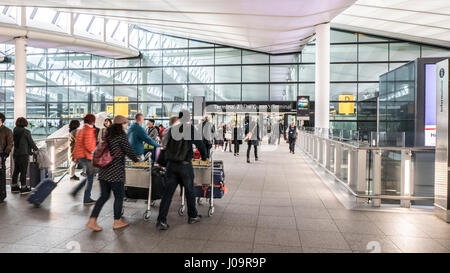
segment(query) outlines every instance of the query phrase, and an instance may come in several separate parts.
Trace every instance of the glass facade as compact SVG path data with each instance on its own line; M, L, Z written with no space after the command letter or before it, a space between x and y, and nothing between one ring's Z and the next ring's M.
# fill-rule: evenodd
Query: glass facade
M135 59L117 60L92 55L53 49L28 48L27 97L27 114L33 134L37 137L45 137L73 119L79 119L86 113L108 111L111 115L122 114L132 118L136 112L142 112L148 118L155 118L158 123L167 124L169 117L184 107L190 109L193 96L205 96L208 101L295 101L297 95L309 95L314 102L315 54L314 40L300 52L280 55L272 55L153 33L135 26L130 31L130 45L141 52L141 56ZM331 30L331 54L330 119L332 128L356 129L371 117L367 113L373 110L374 98L378 93L378 76L423 55L432 56L449 56L449 50L341 31ZM10 122L13 117L14 61L0 64L0 112L5 112ZM14 46L5 44L2 49L13 61ZM344 97L349 107L342 107Z

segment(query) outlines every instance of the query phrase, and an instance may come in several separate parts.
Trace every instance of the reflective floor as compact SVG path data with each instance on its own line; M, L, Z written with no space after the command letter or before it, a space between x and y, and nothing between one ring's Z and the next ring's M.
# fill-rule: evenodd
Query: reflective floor
M81 196L75 201L68 193L75 183L64 179L47 201L38 209L29 205L24 196L8 194L7 203L0 205L0 252L189 252L327 252L450 252L450 225L427 213L354 211L345 209L326 186L308 166L300 154L291 155L284 143L275 151L262 151L258 162L246 163L244 149L238 158L227 152L217 152L216 156L225 162L227 194L223 199L215 200L215 214L211 217L205 217L200 224L188 225L185 218L177 215L180 201L179 194L175 195L168 220L171 230L160 232L155 227L157 209L152 213L151 222L145 222L142 217L146 206L143 201L125 202L125 218L131 223L130 227L117 231L112 230L112 198L105 206L98 221L104 230L98 234L84 228L92 208L81 205ZM208 205L199 205L200 214L207 215ZM98 188L96 182L93 197L98 198Z

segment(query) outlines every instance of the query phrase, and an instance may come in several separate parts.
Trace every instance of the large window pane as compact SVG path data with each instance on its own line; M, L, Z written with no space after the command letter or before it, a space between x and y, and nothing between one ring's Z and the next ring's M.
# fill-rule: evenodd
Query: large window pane
M310 100L313 101L315 100L315 84L299 84L298 89L298 95L301 96L310 96Z
M449 49L437 48L439 47L426 46L422 45L421 50L422 56L420 57L450 57L450 51Z
M187 86L185 85L167 85L163 86L163 99L169 101L186 101L187 99Z
M90 73L91 75L91 70L80 70L76 69L78 70L69 70L69 85L89 85L91 84L90 80L91 78Z
M152 51L142 51L142 66L157 66L162 65L162 51L160 50L154 50Z
M163 82L166 83L187 83L187 67L170 67L168 68L164 68L163 77Z
M330 33L330 42L333 43L352 43L357 42L357 37L356 33L347 32L336 30L331 30Z
M306 63L314 63L315 61L315 46L313 45L306 45L303 49L301 53L301 62Z
M190 65L213 65L214 63L214 48L211 48L207 49L193 49L189 50L189 55Z
M217 66L215 69L215 82L218 83L236 82L240 82L241 80L241 66Z
M188 46L188 40L186 39L178 38L164 35L160 38L162 38L162 48L187 48Z
M240 101L241 99L241 85L239 84L233 84L229 85L215 85L215 100L218 101Z
M214 81L214 67L210 66L208 67L190 67L189 70L189 82L192 83L213 83Z
M74 86L69 88L69 101L72 102L76 101L81 102L88 102L90 97L90 93L91 87L87 86Z
M299 61L300 54L287 54L285 55L276 55L270 56L270 62L271 64L280 63L298 63Z
M163 115L162 103L139 103L139 112L143 114L145 118L153 118L153 119L157 118L161 118Z
M242 53L242 63L245 64L251 64L268 63L269 61L269 56L268 54L264 54L251 51L243 50Z
M371 61L388 61L388 44L361 44L359 45L358 54L359 54L358 59L360 62Z
M27 86L26 91L27 102L45 102L46 98L46 87L28 87Z
M69 55L69 68L87 68L91 66L91 55L82 53L72 53L70 54Z
M68 102L69 98L68 97L68 88L66 87L47 87L47 100L53 102Z
M115 86L114 88L114 92L115 98L120 97L122 97L122 102L124 99L132 102L137 101L137 86L135 85L130 85L128 86Z
M420 46L415 44L407 43L391 43L390 46L390 61L410 61L420 57Z
M173 66L188 65L188 50L165 50L163 53L163 65L166 66Z
M46 55L42 54L43 55L31 55L27 56L27 70L36 70L45 69L47 68Z
M174 115L178 115L180 111L186 109L190 111L192 114L192 108L191 103L164 103L163 105L162 116L160 117L164 118L168 118Z
M367 99L376 97L377 93L379 90L379 83L359 83L358 86L358 100L361 101L362 101Z
M192 101L194 96L204 96L207 102L208 101L213 101L214 93L214 86L212 85L189 85L188 88L188 100L191 101Z
M299 81L308 82L314 82L315 80L315 65L299 65Z
M270 100L273 101L295 101L297 97L297 84L271 84L270 87Z
M64 69L68 68L68 54L49 54L47 58L47 61L48 69Z
M216 48L215 51L215 63L216 65L225 64L241 64L241 51L240 49L228 48Z
M288 82L297 81L297 65L271 65L270 68L270 81L273 82Z
M339 96L342 95L353 95L356 102L357 98L357 84L355 83L333 83L335 84L330 84L330 101L339 101Z
M92 100L98 102L113 101L114 97L113 92L113 86L92 86L91 88Z
M140 59L138 58L132 58L130 59L124 59L114 60L115 62L115 67L138 67L140 64Z
M149 86L139 86L138 89L138 97L139 101L161 101L162 99L162 86L158 85L151 85Z
M261 66L243 66L242 69L242 81L245 82L268 82L269 80L269 66L263 66L259 65Z
M139 77L139 83L142 84L157 84L162 83L163 78L162 73L162 68L140 68L139 71L140 72Z
M99 84L113 84L114 80L114 70L112 69L93 69L92 72L92 84L96 85Z
M43 103L27 103L27 113L26 118L41 118L45 119L46 115L47 117L46 109L46 105Z
M242 100L245 101L265 101L269 99L269 93L268 84L244 84L246 85L242 85Z
M361 81L377 81L379 80L379 76L387 72L388 72L388 65L387 63L383 63L365 64L361 63L359 64L358 65L358 80Z
M330 67L331 72L330 73L330 80L333 81L357 81L357 65L355 64L331 64Z
M27 80L26 82L27 86L45 86L46 84L47 79L46 76L46 71L44 70L42 71L28 71L27 74Z
M116 69L115 71L114 82L116 84L137 84L137 69L129 68L126 69L124 68L120 69Z
M68 103L49 103L48 106L48 114L47 118L68 118Z
M331 62L356 62L357 60L357 47L356 43L351 45L331 45L330 48L330 58Z

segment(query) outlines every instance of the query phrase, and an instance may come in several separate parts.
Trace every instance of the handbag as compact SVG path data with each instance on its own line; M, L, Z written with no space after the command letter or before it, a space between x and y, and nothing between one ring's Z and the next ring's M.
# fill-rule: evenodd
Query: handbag
M104 140L98 144L93 154L93 158L92 163L94 167L96 167L100 168L105 167L111 163L115 157L119 154L120 150L120 149L113 155L112 156L108 146L108 139Z

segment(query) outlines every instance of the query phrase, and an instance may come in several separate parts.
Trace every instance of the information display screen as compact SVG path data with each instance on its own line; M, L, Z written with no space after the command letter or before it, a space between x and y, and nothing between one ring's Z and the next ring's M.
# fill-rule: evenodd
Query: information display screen
M425 146L436 146L436 64L426 64L425 67L425 128Z
M296 104L297 112L297 117L300 119L305 120L309 120L310 110L309 112L310 106L310 97L308 96L299 96L298 95Z

